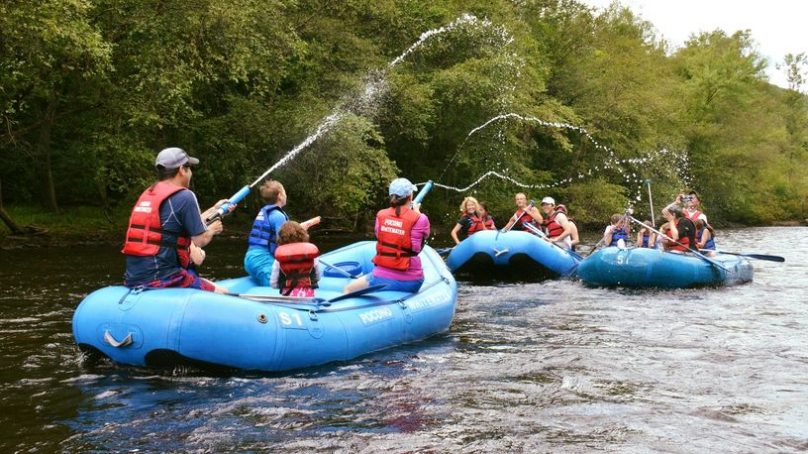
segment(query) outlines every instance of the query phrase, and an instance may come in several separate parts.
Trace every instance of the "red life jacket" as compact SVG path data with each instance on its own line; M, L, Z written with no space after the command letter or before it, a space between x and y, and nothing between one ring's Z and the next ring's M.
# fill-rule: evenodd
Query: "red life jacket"
M489 215L484 221L484 230L494 230L496 229L493 217Z
M689 219L695 223L702 214L702 212L698 210L694 210L693 212L689 212L688 210L684 210L684 216Z
M514 214L519 216L516 221L512 226L512 230L526 230L523 225L525 223L531 224L535 226L536 224L535 219L525 210L520 209Z
M484 230L493 230L493 219L489 216L484 220L477 215L469 217L471 223L468 230L467 235L470 236L474 233Z
M377 236L376 254L372 261L375 265L404 271L410 268L410 257L417 255L412 249L411 242L411 232L420 215L404 205L400 209L400 215L396 217L396 208L389 208L381 210L377 213L377 221L379 228Z
M176 250L179 265L183 268L188 268L190 261L190 235L177 235L173 233L162 231L162 225L160 219L160 206L171 195L185 189L185 188L164 182L158 182L145 190L138 199L131 213L122 253L141 257L154 256L159 252L160 248L171 248Z
M673 251L688 252L691 246L689 236L681 237L681 230L680 233L680 237L674 242L666 239L664 242L664 251ZM681 222L681 218L677 225L677 229L678 231ZM670 231L662 232L669 236L670 236Z
M543 221L547 236L550 238L554 238L562 234L565 229L555 220L560 211L554 211L548 218Z
M279 287L282 295L289 295L294 288L316 288L316 283L311 278L314 267L314 260L319 254L319 250L316 245L306 242L298 242L278 246L275 251L275 259L278 263L280 268Z

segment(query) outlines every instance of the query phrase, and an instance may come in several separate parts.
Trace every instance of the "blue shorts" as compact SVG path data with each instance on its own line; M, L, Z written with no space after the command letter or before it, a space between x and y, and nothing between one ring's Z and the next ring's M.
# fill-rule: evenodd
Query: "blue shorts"
M274 256L265 248L250 247L247 251L244 258L244 269L258 285L269 287L272 268L274 261Z
M423 283L423 279L406 281L381 278L375 276L371 273L367 278L368 282L370 286L382 284L387 285L382 291L396 291L412 293L417 293Z

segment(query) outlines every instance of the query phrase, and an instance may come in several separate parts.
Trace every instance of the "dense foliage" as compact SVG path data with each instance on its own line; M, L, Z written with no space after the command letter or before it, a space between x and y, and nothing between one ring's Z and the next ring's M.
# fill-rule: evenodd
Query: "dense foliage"
M464 188L490 169L527 184L548 187L522 189L510 181L490 177L465 194L437 188L427 201L434 222L452 225L460 199L469 193L487 201L499 217L510 214L513 192L525 191L534 199L550 194L566 203L577 220L598 223L632 203L647 213L646 179L650 179L657 207L687 187L699 191L712 220L753 224L808 217L808 109L804 93L806 55L790 55L783 64L791 86L784 90L765 81L764 63L749 32L726 33L719 30L695 35L680 49L673 50L629 10L616 6L600 14L571 0L481 1L351 0L171 0L6 0L0 4L0 194L6 206L38 204L54 212L65 206L100 206L119 217L151 179L154 154L165 146L181 146L202 160L192 183L203 204L228 196L270 167L313 132L328 114L340 112L340 122L271 176L286 183L292 213L302 218L319 213L341 228L361 228L383 201L388 180L398 174ZM493 117L508 113L582 127L588 132L510 118L497 121L469 136L470 132ZM426 31L449 24L452 29L433 35L392 67L387 66ZM253 198L239 209L251 214L258 204ZM363 95L370 83L376 92Z

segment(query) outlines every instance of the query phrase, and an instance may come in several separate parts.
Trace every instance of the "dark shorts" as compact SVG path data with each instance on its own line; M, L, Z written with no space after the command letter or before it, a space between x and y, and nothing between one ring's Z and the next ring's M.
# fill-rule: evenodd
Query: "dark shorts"
M143 286L150 288L193 288L208 291L214 291L215 287L211 281L201 278L195 272L183 269L178 272L166 277L152 281Z

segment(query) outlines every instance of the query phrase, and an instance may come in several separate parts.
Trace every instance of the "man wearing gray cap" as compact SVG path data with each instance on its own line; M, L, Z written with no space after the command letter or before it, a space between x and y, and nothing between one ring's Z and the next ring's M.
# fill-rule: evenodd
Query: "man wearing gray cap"
M126 255L125 285L129 287L149 287L154 288L179 287L196 288L225 294L226 289L198 276L192 267L191 248L202 248L224 229L220 220L216 220L207 227L203 221L221 205L222 201L202 214L195 195L189 188L193 166L199 163L198 159L190 156L181 148L172 147L161 150L155 161L159 180L142 193L132 211L122 252Z

